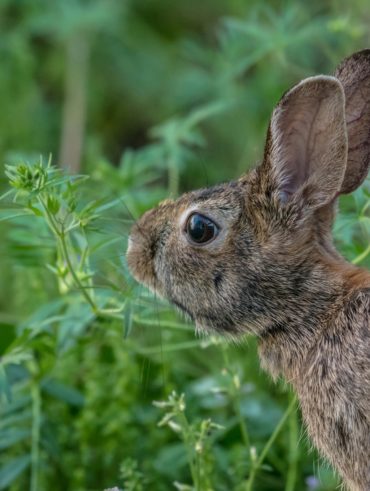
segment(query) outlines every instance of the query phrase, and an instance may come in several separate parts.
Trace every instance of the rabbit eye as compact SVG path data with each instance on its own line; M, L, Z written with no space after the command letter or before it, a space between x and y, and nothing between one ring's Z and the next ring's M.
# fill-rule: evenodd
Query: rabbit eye
M191 241L197 244L203 244L209 242L216 237L218 231L218 227L213 221L206 217L197 213L193 213L188 219L186 225L186 232Z

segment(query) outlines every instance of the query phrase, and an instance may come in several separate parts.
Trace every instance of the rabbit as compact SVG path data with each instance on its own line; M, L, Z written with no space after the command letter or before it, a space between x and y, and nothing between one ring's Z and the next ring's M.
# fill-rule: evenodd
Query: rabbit
M303 80L283 95L272 114L261 164L235 181L187 193L176 200L166 200L144 214L131 229L126 261L134 277L171 302L194 321L198 330L236 336L247 333L258 336L261 365L274 377L283 376L295 388L309 436L319 451L333 465L350 491L370 491L370 273L346 262L334 248L331 232L339 195L353 192L366 178L370 162L370 50L363 50L345 59L336 70L334 76L314 76Z

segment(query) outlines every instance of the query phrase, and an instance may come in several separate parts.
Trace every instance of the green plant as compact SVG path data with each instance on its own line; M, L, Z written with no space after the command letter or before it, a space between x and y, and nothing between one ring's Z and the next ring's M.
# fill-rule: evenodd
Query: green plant
M154 401L155 406L166 410L165 415L158 424L158 426L168 425L174 432L178 434L183 441L186 448L189 467L193 484L196 490L201 489L208 490L213 488L212 483L212 476L213 472L212 465L212 459L210 449L210 439L212 430L219 430L223 428L220 425L216 424L209 419L205 419L196 424L190 424L186 416L185 411L186 407L184 394L178 396L174 390L169 396L167 401ZM178 490L183 491L192 489L192 487L176 481L175 486Z
M0 224L1 228L0 327L0 489L99 491L114 484L124 489L162 491L191 488L233 491L309 490L333 491L339 483L325 465L318 464L301 434L300 419L291 394L282 385L274 386L259 369L255 339L234 347L214 338L196 339L193 327L179 318L167 304L141 288L128 275L124 257L130 224L146 210L170 195L238 176L260 158L269 113L282 91L306 75L329 71L344 55L368 45L367 2L310 2L298 8L291 0L282 4L213 0L199 2L137 1L108 7L99 0L86 1L72 0L63 6L41 0L30 3L4 0L0 7L2 33L0 87L0 158L10 163L1 179ZM369 181L351 196L342 197L335 227L335 240L347 259L370 268ZM61 137L73 110L70 82L75 75L79 89L77 138L84 149L80 175L68 175L37 157L41 149L51 150L59 163L58 148L68 148L69 138ZM72 56L85 46L81 66ZM172 415L158 428L163 411ZM163 408L152 405L153 400L162 401Z
M58 446L67 444L68 435L63 427L55 434L54 413L65 420L67 413L53 398L76 410L78 415L72 446L82 445L88 462L98 459L90 450L91 427L96 425L95 410L101 406L102 431L108 443L105 466L109 466L110 438L122 427L134 424L133 435L128 438L134 443L136 426L155 425L156 413L149 411L141 422L130 416L130 404L137 408L137 387L133 391L132 380L137 378L140 363L156 365L156 377L160 376L165 354L173 358L177 353L195 351L213 350L213 358L220 361L213 367L207 362L207 369L214 377L205 394L197 394L198 415L193 422L185 413L185 398L172 391L167 399L154 405L167 411L159 425L176 433L183 443L190 474L181 464L172 480L178 489L194 489L198 491L225 488L252 490L267 478L266 485L271 486L268 475L279 470L286 475L286 490L296 489L303 453L298 448L298 425L294 410L297 402L292 397L286 411L273 409L273 426L259 443L250 423L249 404L258 399L255 393L251 399L242 381L248 368L230 359L230 349L219 339L198 340L186 337L191 328L175 319L166 304L139 290L126 275L124 264L118 269L114 258L107 258L106 252L121 243L123 230L118 237L110 236L112 230L104 230L106 214L121 225L129 219L121 197L110 200L90 200L85 190L88 182L86 176L67 176L49 162L45 165L41 160L32 165L22 164L6 166L6 173L12 188L3 195L2 219L13 219L20 231L26 223L38 237L43 236L48 246L35 260L37 275L42 264L48 271L48 282L54 277L49 300L19 324L1 359L1 446L7 457L0 473L0 488L4 489L12 482L22 484L20 478L30 468L29 481L31 491L45 487L54 474L43 470L46 462L59 458ZM370 196L366 182L362 189L343 201L344 215L340 216L336 226L338 241L349 248L354 262L368 263L369 210ZM153 468L146 463L139 472L134 461L128 459L137 457L134 445L120 469L126 489L142 489ZM60 468L65 482L77 489L95 489L83 466L74 470L72 477ZM234 449L233 464L235 471L229 474L218 467L226 455L223 446L237 427L239 436L232 442L241 441ZM114 403L104 389L112 368L126 373L110 394L116 394ZM201 411L203 397L208 397L208 404L216 410L218 397L222 397L222 410L215 423ZM148 450L162 442L163 450L171 447L168 433L144 444ZM164 342L156 346L151 343L148 329L157 323ZM115 171L118 177L131 185L133 168L128 167L126 156L124 171ZM149 346L141 346L135 335L140 325L145 331ZM286 465L280 462L273 449L281 444L287 453ZM12 236L13 243L29 244L30 235ZM165 392L178 383L174 381L161 384ZM111 464L118 465L122 453L117 452ZM97 265L102 266L106 274L102 283ZM125 408L120 422L118 404ZM91 386L85 378L84 371L93 379ZM83 371L74 373L77 362ZM147 399L157 399L155 390ZM71 455L60 465L67 466ZM161 466L160 460L155 465L157 473ZM144 410L145 402L141 400L139 407ZM79 362L81 355L88 358Z

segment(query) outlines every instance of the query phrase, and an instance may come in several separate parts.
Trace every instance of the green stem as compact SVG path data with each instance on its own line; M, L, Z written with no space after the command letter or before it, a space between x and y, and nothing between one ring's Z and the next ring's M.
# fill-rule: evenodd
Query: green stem
M47 208L47 206L41 196L39 196L39 201L43 208L46 215L46 221L49 227L52 231L58 240L60 233L60 232L57 224L54 218Z
M198 474L197 469L194 463L194 457L193 457L195 450L195 443L191 435L192 431L189 423L184 413L180 412L178 416L181 420L181 425L183 429L184 427L183 433L184 441L188 456L188 459L190 470L191 475L196 491L200 491L198 479Z
M351 262L356 265L357 264L364 260L370 253L370 243L369 246L359 255Z
M250 440L246 424L241 411L241 405L240 390L235 386L234 379L232 382L232 390L230 394L234 410L237 416L238 421L242 437L245 445L247 449L248 455L250 451ZM231 367L227 353L227 348L223 347L223 354L224 362L226 367Z
M41 421L41 402L40 391L39 386L36 380L32 384L31 390L32 408L32 418L31 441L31 474L30 491L38 491L39 489L38 483L39 465L39 461L40 457L39 452L40 435Z
M194 328L190 325L179 322L175 322L163 320L161 318L160 323L160 328L169 328L193 332ZM153 319L148 319L134 315L133 318L134 322L144 326L147 325L152 327L153 325Z
M66 261L70 272L77 286L81 291L86 300L90 305L95 313L98 313L98 308L95 303L92 299L79 279L75 271L70 258L65 238L65 235L63 231L60 232L59 238L64 258Z
M95 313L98 313L99 310L95 303L81 282L76 273L73 266L71 259L69 255L68 249L66 241L66 236L64 230L59 228L57 223L52 215L49 211L42 197L39 197L39 200L45 212L46 220L48 224L50 229L51 229L60 245L63 256L67 264L68 268L77 287L78 287L88 303L89 303Z
M285 491L294 491L296 483L297 475L298 449L298 431L299 433L298 421L296 412L292 411L289 417L289 465L286 483Z
M234 397L234 409L237 415L238 420L240 428L240 429L244 443L248 451L249 451L250 447L250 440L247 428L245 421L241 412L241 403L239 394L235 394Z
M197 488L200 491L203 489L201 473L201 461L199 457L197 456L196 455L196 460L195 465L196 463L197 482Z
M248 481L247 482L246 491L252 491L254 482L256 475L264 460L270 449L277 437L285 423L287 419L295 407L296 405L296 398L294 397L285 412L265 446L257 460L253 464Z
M145 348L137 348L137 353L144 355L153 355L162 353L166 353L176 351L198 347L201 345L201 341L197 340L192 341L186 341L162 346Z

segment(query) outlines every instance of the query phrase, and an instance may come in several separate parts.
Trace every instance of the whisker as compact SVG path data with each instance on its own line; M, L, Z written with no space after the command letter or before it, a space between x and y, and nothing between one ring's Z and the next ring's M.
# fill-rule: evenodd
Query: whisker
M158 294L154 293L154 306L158 323L160 336L160 355L162 364L161 374L162 372L162 388L164 389L166 385L166 381L164 360L163 343L163 339L162 326L161 326L159 310L158 305L158 300L157 295Z
M125 208L131 217L132 217L134 225L136 225L137 228L141 235L147 239L148 239L148 236L139 225L138 220L139 219L135 219L134 215L132 213L125 202L123 200L122 196L118 196L117 198L122 204Z
M131 221L125 221L125 219L118 219L112 218L111 220L121 221L124 223L131 223L132 225L136 225L137 228L140 234L148 240L148 236L142 228L143 227L139 226L138 219L136 219L125 201L124 200L122 196L118 195L118 193L114 193L114 194L116 198L121 204L125 209L130 217L131 217ZM109 217L107 217L106 220L109 220Z
M114 193L117 199L123 206L124 207L131 218L134 224L135 223L137 222L137 219L136 219L126 203L125 202L122 196L121 196L116 193Z
M199 161L202 167L205 177L206 186L209 187L209 181L208 174L205 161L201 156L199 159Z
M101 216L100 215L99 220L117 222L121 222L127 224L135 223L135 219L134 221L131 217L130 219L123 218L109 217Z

